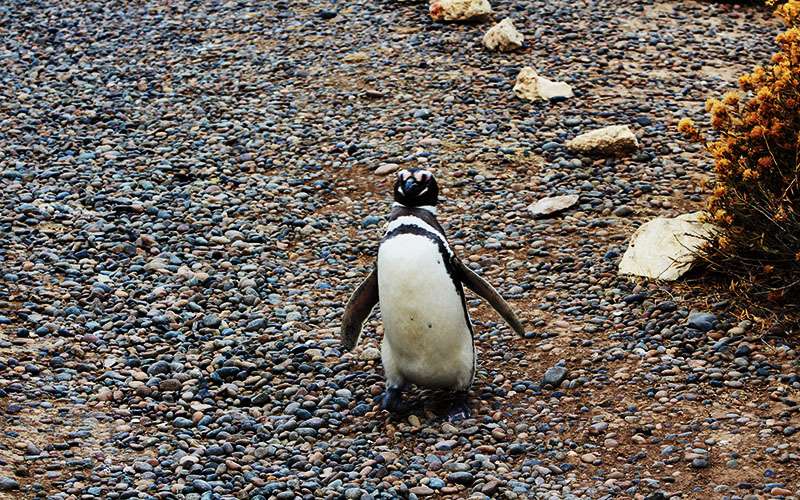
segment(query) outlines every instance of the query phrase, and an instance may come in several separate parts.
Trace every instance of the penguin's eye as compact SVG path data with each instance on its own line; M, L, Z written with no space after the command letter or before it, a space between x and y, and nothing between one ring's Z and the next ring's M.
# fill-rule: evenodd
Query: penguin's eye
M411 173L407 170L400 170L402 171L398 172L398 178L402 181L404 181L408 179L411 175Z
M431 176L430 172L423 170L421 171L415 172L415 178L418 182L423 183L427 182L431 177Z

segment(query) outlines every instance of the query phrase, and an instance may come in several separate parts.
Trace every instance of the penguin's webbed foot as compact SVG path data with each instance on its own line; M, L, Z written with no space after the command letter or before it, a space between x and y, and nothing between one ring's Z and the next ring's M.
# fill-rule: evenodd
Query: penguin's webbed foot
M467 401L467 397L466 393L458 393L452 403L447 413L448 422L456 422L470 418L471 414Z
M381 400L380 406L382 410L385 410L391 412L398 412L401 408L401 398L402 388L396 387L388 387L385 391Z

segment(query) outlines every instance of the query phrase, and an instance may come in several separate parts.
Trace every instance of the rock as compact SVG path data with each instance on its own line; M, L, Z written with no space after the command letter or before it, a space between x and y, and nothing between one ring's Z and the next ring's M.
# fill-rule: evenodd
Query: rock
M429 10L429 14L434 21L464 21L483 18L492 14L492 8L488 0L434 0L430 3Z
M535 217L550 215L567 209L575 205L579 200L579 195L564 195L562 196L548 197L539 200L528 207L528 211Z
M514 26L510 18L506 18L488 30L483 37L483 42L484 46L491 50L504 51L512 51L523 46L524 41L524 37Z
M408 491L418 496L428 496L434 494L434 490L424 485L419 485L421 486L416 486L409 489Z
M319 17L325 20L329 20L335 18L338 14L338 12L334 10L324 9L318 12Z
M148 375L154 376L162 374L169 374L172 370L168 362L162 360L154 363L149 367L147 371Z
M619 267L619 274L640 276L671 281L678 279L689 270L697 258L695 253L703 244L706 239L714 233L714 226L700 221L701 211L672 218L657 218L644 224L634 232L628 248L622 258Z
M554 387L558 387L565 378L566 378L568 371L565 367L557 365L547 369L543 377L543 385L549 385Z
M437 490L445 487L446 483L442 480L438 478L434 477L435 478L430 478L428 485L429 487Z
M422 108L415 110L413 113L413 117L419 119L426 119L430 117L431 113L429 109Z
M362 227L366 228L380 223L382 219L377 216L372 215L365 217L362 222Z
M159 383L159 390L163 392L172 392L181 390L182 385L180 381L173 378L164 380Z
M342 59L344 62L353 63L357 63L364 62L369 60L369 54L365 52L354 52L345 55Z
M691 328L705 332L712 330L717 319L714 314L701 312L694 312L689 315L686 324Z
M625 125L616 125L595 130L579 135L566 143L567 148L576 153L599 156L624 156L637 150L639 146L638 141L629 126Z
M345 489L345 498L349 500L353 500L360 499L365 492L360 488L353 487Z
M255 318L247 323L245 329L248 331L253 331L253 332L262 330L266 325L266 321L262 318Z
M173 420L173 424L175 427L182 428L188 428L193 426L193 422L190 420L186 418L182 417L177 417Z
M441 451L450 451L457 442L454 440L444 440L438 442L434 444L435 449Z
M11 491L19 489L19 483L14 479L10 477L4 476L0 476L0 491Z
M216 328L221 325L221 321L216 314L208 314L203 319L203 326L210 328Z
M488 495L493 495L498 489L500 485L500 482L496 480L491 480L482 486L481 493Z
M574 96L571 86L564 82L555 82L539 75L533 67L524 67L517 76L516 83L513 89L514 92L519 98L532 101L541 100L562 100Z
M381 354L380 350L374 347L365 347L359 355L359 359L366 360L376 360L381 358Z
M395 171L400 168L400 165L396 163L382 163L374 172L375 174L380 175L386 175Z
M626 205L622 205L613 210L612 214L615 216L620 217L626 217L632 215L634 212L634 210Z
M582 462L590 464L594 464L598 459L596 455L592 453L585 453L580 456Z
M111 401L113 398L113 391L107 387L103 387L98 390L96 398L100 401Z
M458 484L467 485L471 484L474 480L474 476L469 472L463 471L459 471L450 473L447 477L448 481Z

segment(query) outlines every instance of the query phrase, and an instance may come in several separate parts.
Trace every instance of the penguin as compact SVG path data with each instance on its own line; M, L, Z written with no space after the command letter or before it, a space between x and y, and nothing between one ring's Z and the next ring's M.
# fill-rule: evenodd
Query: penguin
M437 218L438 186L433 174L428 170L414 168L399 170L394 183L394 200L384 235L380 242L376 261L368 277L354 290L345 307L340 332L344 348L351 351L358 343L364 322L379 303L385 331L381 344L381 357L386 380L386 389L380 401L381 408L394 413L401 408L402 392L409 384L430 388L450 390L453 394L452 404L448 412L448 420L455 421L469 418L468 391L474 379L477 360L473 337L473 330L465 299L464 286L486 300L519 335L524 335L523 326L508 304L493 287L461 262L451 247Z

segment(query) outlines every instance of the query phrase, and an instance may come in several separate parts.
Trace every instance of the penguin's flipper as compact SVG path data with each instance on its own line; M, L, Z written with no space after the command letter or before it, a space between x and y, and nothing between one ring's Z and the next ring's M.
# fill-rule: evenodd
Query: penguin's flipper
M522 324L513 311L510 306L490 284L462 263L459 258L453 256L452 261L461 282L468 288L476 294L484 299L496 310L518 335L524 336L525 332Z
M363 323L369 316L378 301L378 285L377 268L373 268L366 280L353 292L345 308L342 320L341 331L341 336L344 347L348 350L352 350L358 342L362 329Z

